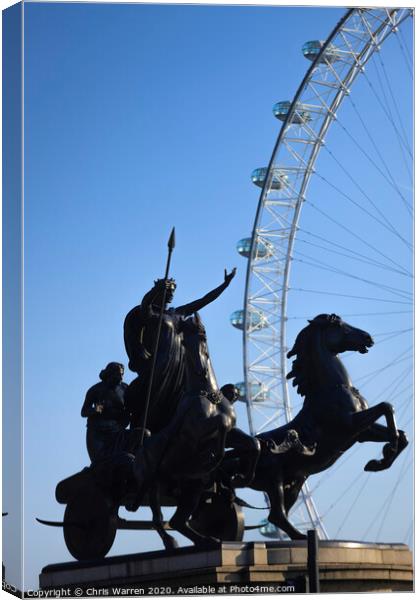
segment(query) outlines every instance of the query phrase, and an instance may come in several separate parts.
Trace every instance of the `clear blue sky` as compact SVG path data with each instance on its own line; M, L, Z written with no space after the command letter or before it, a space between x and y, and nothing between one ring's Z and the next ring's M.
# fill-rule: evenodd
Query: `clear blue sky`
M242 307L246 261L236 253L236 241L250 234L259 193L249 180L253 168L266 165L280 126L270 112L274 102L292 98L309 64L301 55L301 44L310 39L325 39L345 9L315 8L54 4L30 3L25 6L25 515L25 588L37 587L38 572L48 563L70 560L60 530L37 525L35 517L61 520L64 510L53 498L56 483L89 463L85 447L85 423L79 414L86 390L98 380L98 373L109 360L126 362L122 333L123 318L164 271L167 236L174 225L178 236L171 272L178 282L175 304L192 301L222 282L224 268L238 267L238 276L221 298L202 312L219 383L242 380L241 335L228 324L231 312ZM161 548L156 534L119 532L112 554ZM339 536L350 540L358 536L353 522L370 518L362 507ZM389 541L403 541L410 517L387 533ZM383 496L390 492L390 481L379 474L377 488ZM327 300L324 311L343 312L339 299ZM337 485L343 490L355 473L346 471ZM312 307L300 308L297 300L295 315L312 315ZM264 515L259 511L248 516L254 523ZM406 486L407 514L412 511ZM364 161L349 165L357 172ZM6 491L4 510L11 512ZM250 494L249 498L261 504L261 497ZM4 527L13 527L12 513ZM10 565L10 580L17 576ZM241 425L247 427L240 409ZM364 458L357 463L361 473ZM311 273L313 285L318 275Z

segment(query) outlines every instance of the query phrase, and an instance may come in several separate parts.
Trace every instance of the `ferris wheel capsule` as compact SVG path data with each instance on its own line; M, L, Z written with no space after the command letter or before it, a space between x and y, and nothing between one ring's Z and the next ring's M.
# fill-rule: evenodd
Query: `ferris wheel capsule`
M307 110L305 105L297 103L291 117L290 122L294 124L303 124L311 121L312 119L310 112ZM281 101L276 103L273 107L273 115L281 121L285 121L287 119L291 104L291 102L287 101Z
M238 390L239 394L238 400L242 402L248 402L249 400L256 403L261 402L266 402L269 398L269 389L260 382L254 381L249 384L249 391L250 397L248 400L246 389L246 385L244 381L235 384L235 386Z
M256 244L254 252L254 259L258 259L267 258L273 253L273 249L272 244L259 240ZM238 242L236 247L239 254L244 257L249 258L251 252L252 242L252 237L248 237L242 239Z
M304 57L312 62L316 60L321 51L324 44L324 40L313 40L307 42L303 45L302 50ZM320 62L325 63L332 63L340 60L341 58L339 49L331 44L329 44L327 51L323 55Z
M254 309L248 310L248 318L249 328L252 330L259 330L264 328L268 326L268 322L266 316L260 311ZM245 321L244 314L244 309L239 309L241 310L234 311L230 317L230 321L233 326L238 329L243 330Z
M286 185L288 181L288 177L280 168L275 168L269 173L269 177L271 177L270 188L276 190L280 190ZM262 167L254 170L251 175L252 182L258 187L263 188L267 175L268 168Z

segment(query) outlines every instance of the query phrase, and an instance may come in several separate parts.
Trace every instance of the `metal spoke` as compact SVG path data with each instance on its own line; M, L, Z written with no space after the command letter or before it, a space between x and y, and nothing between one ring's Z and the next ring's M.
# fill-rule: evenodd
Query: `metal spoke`
M289 344L287 323L304 317L288 316L289 293L295 298L304 294L354 300L359 304L351 314L363 316L408 315L412 303L410 266L386 242L382 248L366 234L350 226L339 210L329 210L322 201L322 191L308 197L310 181L348 200L341 203L346 211L355 210L362 220L374 228L376 234L400 244L402 251L412 252L411 236L401 230L400 222L407 223L387 213L381 201L373 200L372 195L344 161L339 158L333 146L324 142L332 124L337 123L359 155L402 202L411 217L411 209L356 103L351 96L353 83L360 74L366 75L366 68L392 34L412 13L407 9L370 8L349 10L327 39L302 81L284 119L263 179L259 184L261 191L250 243L243 311L243 336L244 370L248 417L251 433L290 421L294 408L288 388L286 352ZM315 278L318 271L340 275L344 282L343 286L333 289L306 287L292 278L292 263L294 272L310 272ZM325 526L313 500L313 491L305 485L296 506L296 520L303 507L311 525L327 537ZM352 131L336 116L343 102L350 105L371 145L369 152ZM341 188L325 174L325 165L318 173L316 166L318 155L322 152L332 164L334 169L345 176L358 195ZM400 355L384 367L377 368L364 378L365 386L385 371L401 364L405 365L410 356ZM395 329L378 335L383 347L389 342L410 332L410 328L398 324ZM300 228L302 212L320 224L325 223L325 231L334 231L332 236L319 234L308 226ZM386 100L379 98L381 109L388 124L391 106L385 103L392 97L388 90ZM252 384L260 385L265 394L257 401L252 400ZM373 286L382 292L376 296L363 294L363 286ZM387 395L396 394L400 379L396 378L386 390ZM401 139L401 116L390 125ZM265 255L257 255L257 246L262 242L270 251ZM348 272L346 260L361 268L359 272ZM359 288L350 288L347 280L357 283ZM388 86L388 73L383 79L384 88ZM308 118L296 119L295 115L304 113ZM255 324L252 319L256 310L259 316ZM367 75L364 79L373 86ZM374 312L373 306L383 309Z

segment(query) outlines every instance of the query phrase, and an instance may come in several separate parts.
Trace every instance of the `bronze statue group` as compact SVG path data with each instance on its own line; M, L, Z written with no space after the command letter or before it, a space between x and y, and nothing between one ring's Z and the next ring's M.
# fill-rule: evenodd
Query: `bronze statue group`
M304 400L302 408L291 422L253 437L237 427L233 405L239 394L233 383L219 388L209 355L205 329L198 312L221 295L235 276L235 269L230 273L225 272L223 283L200 299L176 308L170 308L176 287L174 279L158 279L139 304L127 314L124 324L124 339L129 369L137 375L129 385L123 382L124 365L111 361L99 374L100 381L88 390L81 414L87 418L87 448L92 465L111 488L116 502L135 512L143 504L152 507L154 525L168 550L178 546L164 525L160 507L170 498L176 509L170 521L171 527L186 536L198 547L214 547L223 535L210 527L198 530L191 519L203 499L219 495L232 504L235 500L235 488L248 487L265 492L270 500L269 520L293 539L306 538L289 520L288 515L307 477L330 467L344 452L357 442L380 442L384 443L382 459L369 461L364 470L377 471L388 468L408 443L405 433L397 429L392 406L384 401L371 408L354 385L337 354L351 349L365 354L374 341L368 333L350 326L336 315L318 314L299 334L288 356L295 358L288 376ZM385 417L386 425L375 423L381 416Z

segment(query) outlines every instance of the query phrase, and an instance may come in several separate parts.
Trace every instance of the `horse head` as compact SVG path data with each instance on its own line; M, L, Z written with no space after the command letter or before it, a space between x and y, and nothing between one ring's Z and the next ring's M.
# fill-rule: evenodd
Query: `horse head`
M363 354L367 353L369 348L374 344L372 337L365 331L354 327L345 322L338 315L332 314L322 314L309 321L310 327L318 327L322 332L325 345L330 352L337 354L347 351L357 351Z
M347 351L357 351L363 354L367 353L369 348L374 344L373 340L369 333L354 327L345 322L338 316L334 314L321 314L308 321L309 323L298 335L292 349L288 352L287 357L296 356L291 371L287 374L287 379L293 379L293 385L297 386L297 390L300 395L306 395L322 377L320 364L328 362L334 365L337 371L339 365L341 365L341 374L346 373L344 369L338 359L333 363L331 359L340 353Z

